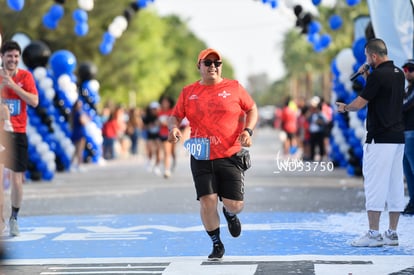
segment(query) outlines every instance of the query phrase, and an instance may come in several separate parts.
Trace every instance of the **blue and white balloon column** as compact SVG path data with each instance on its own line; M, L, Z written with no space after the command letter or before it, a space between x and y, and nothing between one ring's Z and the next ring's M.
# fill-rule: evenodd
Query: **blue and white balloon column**
M100 100L99 91L100 83L94 78L96 77L97 69L93 63L89 62L84 62L78 66L78 71L80 90L79 96L83 103L84 110L88 115L90 119L89 123L86 126L86 146L84 154L84 159L89 162L100 162L102 159L102 145L103 141L102 132L102 123L97 110L97 105Z
M50 54L50 50L45 43L38 41L33 41L24 50L22 55L24 63L34 76L39 94L39 104L36 108L28 107L28 123L27 128L29 160L28 170L25 177L35 180L43 179L48 180L52 179L56 170L56 158L57 141L54 134L53 120L49 114L54 109L52 103L49 99L53 96L53 81L48 76L46 67Z
M362 175L362 162L363 150L362 146L365 139L365 126L366 110L365 108L357 112L336 113L334 117L334 126L332 130L331 147L331 159L342 167L346 167L348 174L358 176ZM352 48L346 48L340 51L336 57L332 62L331 69L334 76L333 83L332 105L337 101L349 103L357 97L358 93L365 84L364 80L361 76L353 82L348 78L365 62L364 48L365 42L365 38L361 38L355 41Z

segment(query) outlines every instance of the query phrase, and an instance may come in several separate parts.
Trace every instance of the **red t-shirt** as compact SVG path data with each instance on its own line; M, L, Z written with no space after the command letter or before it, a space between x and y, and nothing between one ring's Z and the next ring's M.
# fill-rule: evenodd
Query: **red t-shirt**
M8 87L4 87L1 92L2 102L6 104L10 112L10 120L13 127L14 132L19 133L26 133L27 117L27 106L26 102L21 99L14 91L14 90ZM24 90L29 93L35 94L37 95L38 93L33 76L30 72L22 69L19 69L16 75L12 77L13 81L18 85Z
M161 137L168 137L169 131L167 123L168 119L172 112L172 109L168 110L160 110L158 113L158 119L161 123L160 127L159 134Z
M178 99L172 115L180 119L187 118L191 129L191 134L190 138L208 138L210 141L210 159L229 157L242 149L238 138L245 125L245 112L251 109L255 103L246 90L235 80L224 79L220 83L213 85L203 85L198 82L192 84L184 87Z
M111 119L107 121L106 121L103 126L102 131L103 136L107 138L115 139L119 136L118 135L120 128L116 119Z
M282 113L283 130L288 133L293 134L297 132L297 120L298 116L297 115L297 111L288 106L287 106L283 108Z

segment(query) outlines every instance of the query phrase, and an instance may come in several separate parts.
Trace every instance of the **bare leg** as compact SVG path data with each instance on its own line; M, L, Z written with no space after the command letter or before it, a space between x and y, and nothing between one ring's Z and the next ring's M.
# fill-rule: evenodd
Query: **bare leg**
M11 199L12 207L19 208L21 207L21 205L23 197L23 173L21 172L17 172L11 171L12 186L11 193Z
M231 200L229 199L223 198L223 203L227 211L233 214L237 214L241 212L242 211L244 206L244 202L242 201Z
M369 211L371 210L367 211L368 218L369 224L369 228L370 230L374 230L379 231L379 225L381 212L379 211Z
M400 212L389 212L389 229L395 231L397 230L398 223L400 215Z
M220 222L219 215L217 210L218 200L217 194L213 194L209 195L201 196L200 201L200 213L203 224L207 232L208 231L212 231L218 228L219 228Z

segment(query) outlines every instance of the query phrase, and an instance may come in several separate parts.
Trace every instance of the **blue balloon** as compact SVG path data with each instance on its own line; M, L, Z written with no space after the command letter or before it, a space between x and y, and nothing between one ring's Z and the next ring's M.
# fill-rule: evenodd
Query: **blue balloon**
M364 109L359 109L361 110L357 111L357 115L360 120L364 121L366 118L367 114L367 110L366 108L362 108Z
M362 37L358 39L353 43L352 49L354 56L359 63L361 64L365 63L366 59L365 54L365 46L366 42L367 42L365 37Z
M7 4L9 8L15 11L21 11L23 9L25 2L24 0L7 0Z
M54 20L50 15L47 14L43 16L42 21L43 24L46 28L51 29L53 30L57 28L58 24L58 21Z
M318 53L322 51L323 49L322 45L319 43L315 43L313 46L314 51Z
M349 164L347 166L347 173L352 176L356 175L355 174L355 170L353 166Z
M108 32L106 32L103 34L103 38L102 43L107 44L114 44L116 40L116 38Z
M311 21L311 22L308 27L308 33L313 34L317 33L319 32L321 28L321 24L317 21Z
M326 48L330 45L331 41L332 40L330 35L328 34L323 34L322 36L321 34L320 40L320 44L322 48Z
M75 10L74 10L72 15L75 22L80 23L88 21L88 15L86 11L82 9L77 9Z
M316 6L318 6L321 2L321 0L312 0L312 3Z
M341 28L343 22L341 16L337 15L332 15L329 19L329 25L332 30L337 30Z
M48 13L48 14L50 17L52 19L56 21L60 20L64 15L64 9L62 5L58 4L53 4L55 5L52 5Z
M357 158L361 159L363 156L363 149L361 145L357 146L354 149L354 153Z
M331 69L332 73L336 76L339 76L340 74L340 72L338 68L336 63L336 59L333 59L331 63Z
M145 8L147 5L147 1L145 0L137 0L136 2L138 6L138 7L143 8Z
M346 0L346 1L349 6L353 6L359 4L361 0Z
M277 0L271 0L270 4L272 9L273 9L277 8L278 4Z
M51 171L45 170L44 172L43 170L42 177L43 179L49 181L53 179L54 175L55 174Z
M49 60L49 63L53 71L55 76L58 77L63 74L67 74L71 75L74 71L76 68L77 64L76 57L70 51L66 50L58 50L52 54Z
M307 39L309 43L313 44L313 45L318 43L320 39L320 34L318 33L308 33L308 39Z
M101 43L99 48L101 53L104 55L108 55L112 50L113 48L113 44L107 43Z
M89 29L89 27L87 23L85 22L81 22L83 23L77 23L74 28L74 31L76 35L81 37L86 35L88 33Z

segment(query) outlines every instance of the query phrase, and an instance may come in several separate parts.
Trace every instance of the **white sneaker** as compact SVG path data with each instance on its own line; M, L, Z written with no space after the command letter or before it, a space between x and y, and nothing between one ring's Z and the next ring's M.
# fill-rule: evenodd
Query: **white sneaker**
M15 236L19 236L20 234L19 227L17 221L17 219L12 217L11 217L9 221L9 235L13 237Z
M384 245L384 241L380 233L376 236L372 236L368 231L367 233L359 238L352 241L351 245L357 247L379 247Z
M164 174L164 178L166 178L166 179L171 177L171 171L169 170L165 170Z
M162 175L161 174L161 169L157 166L156 165L153 169L153 173L158 176Z
M386 232L385 230L383 240L384 238L384 244L390 246L398 246L399 244L398 238L398 234L395 232L389 234L387 230Z

